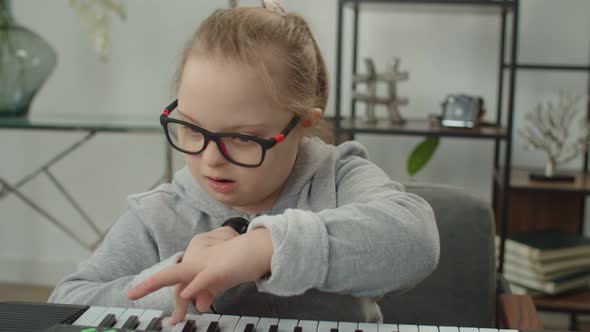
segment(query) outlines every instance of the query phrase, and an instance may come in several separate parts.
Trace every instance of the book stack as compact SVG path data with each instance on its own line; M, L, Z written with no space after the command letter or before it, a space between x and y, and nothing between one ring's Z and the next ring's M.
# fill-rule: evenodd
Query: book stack
M581 235L554 230L539 231L520 233L506 237L503 270L503 274L505 278L517 292L533 295L540 294L558 294L570 290L580 288L588 288L590 284L590 239ZM500 237L496 237L496 247L498 252Z

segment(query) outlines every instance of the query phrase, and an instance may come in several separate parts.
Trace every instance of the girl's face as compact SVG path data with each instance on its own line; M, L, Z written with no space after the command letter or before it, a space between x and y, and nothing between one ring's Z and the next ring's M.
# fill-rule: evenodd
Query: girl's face
M268 139L280 133L294 117L293 113L273 107L269 92L260 74L253 68L247 65L221 60L214 57L201 57L193 56L188 59L184 68L178 94L178 111L181 118L211 132L238 133L257 136ZM199 184L214 198L227 206L244 213L258 213L272 207L290 172L296 158L298 145L303 136L303 129L298 124L283 141L267 151L262 165L256 168L246 168L233 164L224 158L215 142L210 142L204 151L197 155L183 154L184 161Z

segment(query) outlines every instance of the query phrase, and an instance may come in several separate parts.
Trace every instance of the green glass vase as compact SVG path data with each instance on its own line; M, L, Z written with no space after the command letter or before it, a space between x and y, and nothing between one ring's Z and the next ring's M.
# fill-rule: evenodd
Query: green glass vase
M55 68L57 61L57 54L51 46L37 34L15 22L11 10L10 0L0 0L0 116L22 117L28 115L30 105L34 97Z

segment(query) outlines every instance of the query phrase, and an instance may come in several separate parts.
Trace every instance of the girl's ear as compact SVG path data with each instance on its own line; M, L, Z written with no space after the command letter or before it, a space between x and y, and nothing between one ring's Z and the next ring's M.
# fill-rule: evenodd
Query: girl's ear
M322 117L323 113L322 109L318 108L313 108L309 109L306 116L302 119L301 124L304 128L312 127L318 120Z

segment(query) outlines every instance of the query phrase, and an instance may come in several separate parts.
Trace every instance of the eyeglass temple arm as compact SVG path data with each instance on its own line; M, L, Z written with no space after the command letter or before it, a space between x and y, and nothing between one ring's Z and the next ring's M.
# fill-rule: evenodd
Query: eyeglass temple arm
M292 119L285 129L279 134L275 136L272 138L275 142L275 144L282 142L285 138L295 126L299 123L300 119L298 116L296 116L292 118Z
M163 115L167 116L177 107L178 103L178 99L175 99L172 103L165 108L163 112Z

